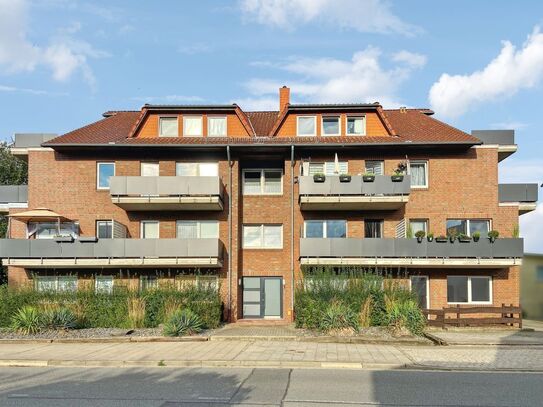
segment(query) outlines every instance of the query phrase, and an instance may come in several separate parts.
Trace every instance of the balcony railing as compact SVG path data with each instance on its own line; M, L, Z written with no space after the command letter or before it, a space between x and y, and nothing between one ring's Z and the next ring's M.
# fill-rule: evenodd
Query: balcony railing
M328 239L314 238L302 238L300 244L300 253L301 263L307 265L348 265L426 267L495 267L517 265L521 265L523 254L523 238L499 238L492 243L486 238L482 238L477 242L440 242L423 240L420 244L416 239L372 238L361 239L357 238L332 238Z
M501 161L512 154L517 151L517 146L515 143L515 134L514 130L472 130L471 135L481 140L483 144L490 145L498 145L498 157L499 161Z
M156 176L152 177L140 176L115 176L110 178L110 192L113 203L127 210L223 210L223 184L218 176Z
M364 182L363 176L352 176L350 182L341 182L339 176L326 176L325 182L315 182L312 176L299 176L299 185L300 205L303 210L391 210L401 208L408 200L411 189L410 184L410 176L406 175L401 182L393 182L391 176L377 175L373 182Z
M526 213L536 209L536 206L538 198L538 184L533 183L531 184L498 184L498 190L499 202L502 204L518 204L520 214Z
M26 208L28 201L28 185L2 185L0 188L0 213L5 213L9 212L9 208Z
M27 267L116 267L120 266L129 267L171 266L180 267L221 267L223 246L219 239L100 239L82 237L76 240L64 238L56 239L0 239L0 256L4 265Z

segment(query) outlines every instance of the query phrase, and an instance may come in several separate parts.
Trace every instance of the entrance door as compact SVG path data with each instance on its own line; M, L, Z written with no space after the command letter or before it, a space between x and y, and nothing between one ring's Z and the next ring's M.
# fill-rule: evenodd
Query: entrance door
M429 308L428 283L428 276L410 276L411 286L411 291L415 293L418 299L419 304L421 308Z
M243 318L266 318L270 319L282 317L282 279L279 277L243 277Z

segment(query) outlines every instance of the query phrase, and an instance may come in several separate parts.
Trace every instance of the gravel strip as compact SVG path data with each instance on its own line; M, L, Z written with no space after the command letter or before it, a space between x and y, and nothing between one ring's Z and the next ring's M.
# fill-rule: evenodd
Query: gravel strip
M101 328L79 329L65 331L47 330L31 335L23 335L6 328L0 328L0 339L78 339L101 338L137 337L152 337L163 336L161 328L149 328L135 329L133 333L127 336L128 329L108 328Z

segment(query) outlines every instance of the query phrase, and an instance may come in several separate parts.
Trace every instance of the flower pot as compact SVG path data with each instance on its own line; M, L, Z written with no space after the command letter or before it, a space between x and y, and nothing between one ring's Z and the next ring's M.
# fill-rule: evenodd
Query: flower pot
M402 182L404 178L404 175L392 175L391 178L392 182Z
M457 239L453 236L450 236L449 239L450 243L455 243L453 242Z
M434 239L434 237L432 236L427 236L427 240L428 242L432 242Z
M496 238L494 237L489 237L490 242L493 243L495 242Z
M375 178L375 175L364 175L363 178L363 182L374 182Z
M449 240L445 237L438 237L434 239L436 240L435 241L439 243L445 243Z
M467 243L471 242L471 238L459 238L459 240L458 238L459 242L463 243Z
M326 175L321 175L315 174L313 177L314 182L317 183L321 183L325 182L326 177L324 176Z
M474 242L478 242L480 238L479 236L473 236L473 240Z
M422 243L423 239L422 237L417 237L417 239L418 243Z
M351 182L351 175L340 175L339 178L340 182L344 183Z

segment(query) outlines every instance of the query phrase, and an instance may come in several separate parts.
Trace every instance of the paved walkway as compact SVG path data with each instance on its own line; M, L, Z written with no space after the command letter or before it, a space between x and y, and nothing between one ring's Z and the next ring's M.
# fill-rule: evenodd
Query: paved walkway
M435 330L430 332L433 336L437 337L449 345L531 345L543 346L543 331L511 330L493 330L469 329L458 330Z
M543 347L507 346L407 346L359 344L318 343L294 341L208 341L202 342L122 343L88 343L0 344L0 366L165 366L185 367L190 366L213 367L281 367L316 368L320 367L353 368L400 368L404 367L419 368L500 370L524 370L543 371Z

